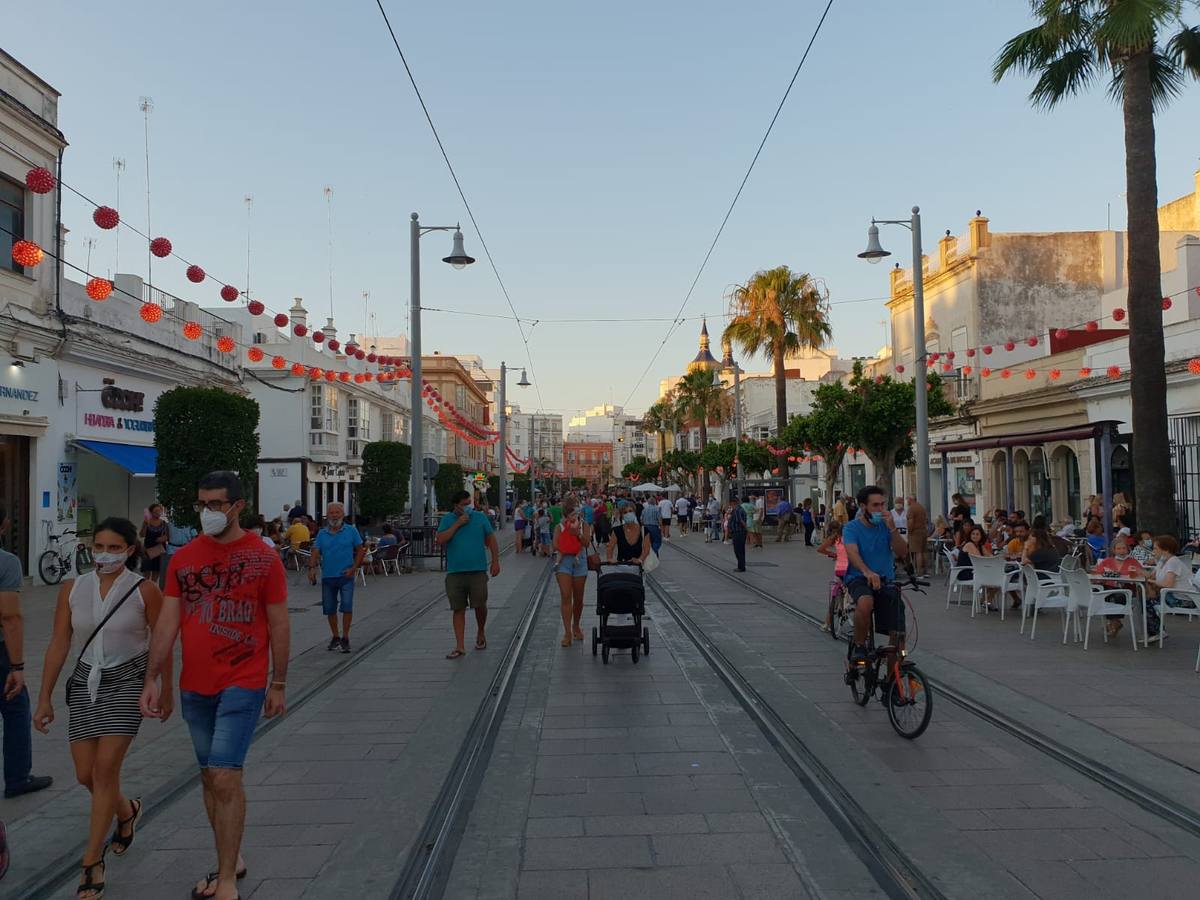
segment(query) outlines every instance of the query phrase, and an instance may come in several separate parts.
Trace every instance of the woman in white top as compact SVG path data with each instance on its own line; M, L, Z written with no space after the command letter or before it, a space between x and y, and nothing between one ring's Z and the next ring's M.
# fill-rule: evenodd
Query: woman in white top
M1153 539L1153 549L1155 564L1154 576L1148 580L1148 589L1152 598L1160 598L1163 592L1173 588L1188 589L1192 574L1190 566L1177 555L1180 550L1179 540L1170 535L1159 535ZM1162 635L1157 605L1148 603L1146 608L1147 622L1147 642L1160 640ZM1191 604L1187 600L1169 596L1163 602L1173 607Z
M149 636L161 610L162 596L156 584L135 572L139 551L136 527L126 519L108 518L97 526L93 543L95 570L63 583L58 594L53 635L45 655L42 683L33 725L44 734L56 717L52 701L55 685L71 651L78 657L66 684L66 697L69 710L68 736L77 778L93 795L89 834L82 861L83 873L78 891L79 900L94 900L103 895L105 840L110 839L114 854L123 855L131 845L142 808L141 800L125 798L119 786L122 762L141 723L139 700L146 671ZM164 675L164 711L168 716L174 704Z

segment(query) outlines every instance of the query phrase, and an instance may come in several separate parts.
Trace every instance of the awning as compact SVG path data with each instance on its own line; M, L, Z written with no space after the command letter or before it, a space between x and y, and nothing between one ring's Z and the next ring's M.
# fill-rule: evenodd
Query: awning
M95 454L124 469L135 477L154 477L156 473L157 453L155 447L89 440L75 440L75 446Z
M936 444L932 449L936 452L945 453L959 451L1024 446L1038 446L1058 441L1094 439L1110 428L1114 430L1120 423L1114 420L1104 420L1083 425L1032 432L1001 434Z

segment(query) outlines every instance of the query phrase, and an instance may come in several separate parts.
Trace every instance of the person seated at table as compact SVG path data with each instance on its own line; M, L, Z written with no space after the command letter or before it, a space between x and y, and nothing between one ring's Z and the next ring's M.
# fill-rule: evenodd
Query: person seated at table
M383 548L394 545L398 543L398 539L395 534L393 526L389 524L384 524L381 529L382 534L377 542L377 548Z
M938 515L935 520L932 532L931 538L936 539L944 539L948 537L950 533L950 527L944 516Z
M1093 559L1098 560L1104 556L1106 548L1103 525L1097 519L1092 519L1088 524L1086 528L1086 539Z
M956 562L958 566L966 568L958 573L958 580L969 581L973 579L973 564L972 557L992 557L992 548L986 537L980 525L972 524L964 533L962 542L956 552Z
M1021 560L1022 565L1030 565L1036 570L1048 572L1057 572L1061 564L1061 555L1054 546L1049 533L1043 528L1033 528L1030 532L1023 546Z
M1196 603L1191 599L1174 594L1171 589L1186 591L1193 590L1191 567L1178 556L1181 548L1178 540L1172 535L1158 535L1153 540L1155 563L1154 573L1147 579L1147 590L1150 598L1160 598L1168 607L1196 609ZM1160 617L1156 606L1147 601L1147 641L1155 641L1161 638Z
M1114 534L1120 534L1123 536L1130 536L1132 532L1125 517L1126 513L1118 513L1114 512L1112 526Z
M1019 557L1022 553L1030 531L1028 523L1021 519L1012 525L1012 535L1004 549L1007 557L1014 558Z
M1119 535L1113 539L1110 555L1098 562L1092 569L1092 574L1109 575L1124 579L1142 579L1146 573L1141 563L1130 553L1129 538ZM1110 638L1119 633L1124 623L1124 616L1110 615L1107 618L1106 630ZM1103 581L1104 588L1119 589L1129 586L1116 581ZM1121 597L1111 597L1108 602L1123 603Z
M1137 540L1131 543L1131 555L1146 568L1154 566L1154 545L1153 534L1147 530L1142 530L1137 533Z

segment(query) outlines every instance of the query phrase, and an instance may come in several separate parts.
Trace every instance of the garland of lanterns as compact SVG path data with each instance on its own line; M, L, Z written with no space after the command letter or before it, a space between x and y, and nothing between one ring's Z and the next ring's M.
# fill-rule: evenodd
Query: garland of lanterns
M532 463L532 458L521 459L510 446L505 445L504 449L506 460L510 469L515 473L520 474L526 473L530 470Z

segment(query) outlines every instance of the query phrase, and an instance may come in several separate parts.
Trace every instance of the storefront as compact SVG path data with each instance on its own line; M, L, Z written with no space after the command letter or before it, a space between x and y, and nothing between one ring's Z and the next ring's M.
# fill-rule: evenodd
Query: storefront
M35 543L33 530L36 526L36 509L42 499L48 504L50 498L39 498L36 493L36 458L39 441L44 437L49 424L48 413L53 403L55 376L52 367L31 362L16 361L0 369L0 506L10 521L9 527L0 536L0 546L18 556L26 573L30 570L30 546Z

